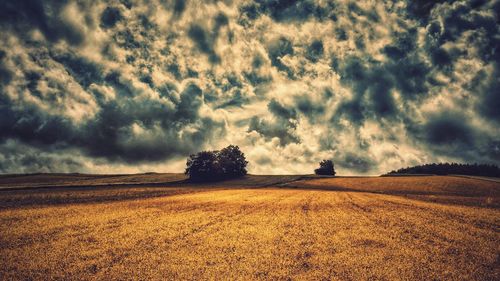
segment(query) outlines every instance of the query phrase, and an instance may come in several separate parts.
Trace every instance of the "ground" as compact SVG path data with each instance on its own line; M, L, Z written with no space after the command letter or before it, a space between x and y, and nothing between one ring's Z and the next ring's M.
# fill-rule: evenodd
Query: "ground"
M205 279L340 280L500 280L500 183L490 179L479 179L451 176L401 177L351 177L325 178L310 176L249 176L243 179L203 185L186 184L182 175L164 174L96 176L88 175L41 175L0 176L0 280L34 279L41 280L141 279L182 280Z

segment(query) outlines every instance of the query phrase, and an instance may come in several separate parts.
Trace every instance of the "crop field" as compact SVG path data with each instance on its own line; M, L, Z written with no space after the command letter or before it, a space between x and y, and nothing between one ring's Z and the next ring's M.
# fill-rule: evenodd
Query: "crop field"
M153 175L116 176L111 182L102 177L62 176L62 181L50 188L50 175L37 175L35 181L26 176L0 178L0 280L96 280L208 280L500 280L500 183L482 179L445 176L405 177L348 177L326 178L310 176L249 176L240 180L195 185L184 182L181 175Z

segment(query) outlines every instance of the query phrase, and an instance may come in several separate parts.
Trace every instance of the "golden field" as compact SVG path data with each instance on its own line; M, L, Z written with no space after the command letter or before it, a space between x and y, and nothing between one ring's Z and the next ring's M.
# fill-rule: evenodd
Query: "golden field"
M76 175L43 175L0 178L0 279L5 280L97 280L206 280L500 280L500 182L447 176L356 178L318 178L311 176L249 176L244 179L204 185L191 185L183 182L180 175L153 174L103 177ZM55 187L50 187L53 178L59 178Z

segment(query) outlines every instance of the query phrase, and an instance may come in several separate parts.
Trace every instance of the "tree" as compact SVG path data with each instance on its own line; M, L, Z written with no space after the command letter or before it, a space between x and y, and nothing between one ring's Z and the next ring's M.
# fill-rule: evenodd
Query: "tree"
M244 155L240 150L238 146L230 145L228 147L224 148L220 151L203 151L196 154L190 155L187 161L186 166L185 174L189 176L190 180L195 181L212 181L233 178L243 176L247 174L246 167L248 163L246 160Z
M217 156L221 170L221 174L222 174L224 178L231 178L243 176L247 174L246 167L248 163L246 160L244 154L240 150L238 146L229 145L228 147L224 148L218 152Z
M330 175L334 176L336 174L334 169L334 165L332 161L330 160L323 160L319 163L320 165L320 167L314 170L316 175Z
M190 155L187 161L186 166L185 174L189 176L190 179L194 181L200 181L215 180L220 177L219 172L219 164L218 164L216 152L212 151L203 151L196 154Z

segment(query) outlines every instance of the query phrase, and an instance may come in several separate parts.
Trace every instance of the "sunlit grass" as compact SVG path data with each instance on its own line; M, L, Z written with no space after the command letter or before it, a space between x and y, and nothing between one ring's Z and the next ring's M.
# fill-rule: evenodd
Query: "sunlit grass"
M58 205L36 205L19 208L5 208L0 211L0 274L3 280L16 279L105 279L159 279L163 280L182 279L249 279L372 280L498 280L500 276L500 211L495 208L483 208L424 202L393 195L369 193L320 190L263 188L257 189L196 190L191 193L129 200L78 203ZM325 180L320 180L322 185L326 186Z

